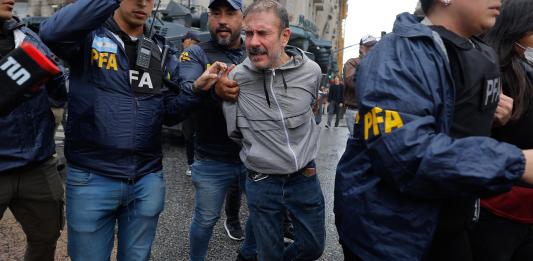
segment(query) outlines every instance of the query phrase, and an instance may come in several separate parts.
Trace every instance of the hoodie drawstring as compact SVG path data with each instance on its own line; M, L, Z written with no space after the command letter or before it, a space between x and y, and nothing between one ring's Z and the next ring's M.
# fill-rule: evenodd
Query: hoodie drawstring
M284 86L285 90L287 90L288 86L287 88L287 84L284 76L284 74L282 70L280 71L281 73L282 79Z
M264 73L264 79L263 84L265 95L266 101L267 99L267 103L268 105L270 109L271 105L269 94L267 89L266 76L266 70ZM287 85L286 80L287 79L285 79L283 71L280 71L281 73L283 84L286 91L288 87Z
M264 82L263 80L264 85L264 89L265 95L269 109L271 106L271 104L268 91L267 89L266 78L266 72L264 72Z

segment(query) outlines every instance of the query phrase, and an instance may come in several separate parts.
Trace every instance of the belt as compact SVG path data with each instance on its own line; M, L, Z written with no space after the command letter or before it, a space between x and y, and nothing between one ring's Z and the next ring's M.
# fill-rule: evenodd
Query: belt
M263 180L269 177L281 177L288 178L295 177L301 175L308 177L311 177L316 175L316 165L314 161L314 160L309 163L303 168L296 172L291 173L287 174L269 174L261 173L251 170L248 171L248 177L254 181L258 181Z

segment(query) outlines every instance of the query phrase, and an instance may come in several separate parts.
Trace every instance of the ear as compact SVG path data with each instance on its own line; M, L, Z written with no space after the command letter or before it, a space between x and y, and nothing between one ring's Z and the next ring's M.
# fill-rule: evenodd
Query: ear
M282 47L286 47L287 46L290 39L291 33L291 32L290 28L284 28L281 34L281 43Z

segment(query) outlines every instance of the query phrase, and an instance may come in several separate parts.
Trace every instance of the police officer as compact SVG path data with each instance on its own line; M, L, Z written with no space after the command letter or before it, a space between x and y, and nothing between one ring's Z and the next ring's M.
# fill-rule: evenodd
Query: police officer
M192 179L196 190L195 199L195 210L189 234L191 248L190 253L191 260L204 260L207 254L208 244L212 234L213 228L220 216L220 212L226 195L226 219L224 226L230 238L236 240L243 240L244 236L239 219L241 189L244 184L246 170L239 158L240 147L228 138L220 97L226 99L235 99L238 92L237 84L224 78L219 80L216 87L208 92L199 92L201 77L202 73L212 64L216 61L232 64L239 64L245 59L246 55L243 42L240 36L243 18L242 13L242 0L211 0L209 6L210 10L208 22L211 40L188 48L181 55L180 73L181 87L182 91L192 96L200 97L195 116L195 160L192 166ZM246 241L241 249L241 255L250 256L255 255L255 251L248 251Z
M42 24L40 33L43 40L71 64L71 76L65 153L68 161L67 191L68 251L73 260L109 260L113 246L115 224L118 224L118 260L148 260L159 217L164 205L165 185L162 170L161 129L165 113L180 117L180 109L188 103L163 89L177 81L177 57L166 51L164 38L149 30L144 24L154 8L154 0L80 0L63 8Z
M337 229L347 260L471 260L472 256L466 232L469 225L477 219L478 206L475 199L509 191L514 183L520 180L533 184L532 150L522 151L514 145L498 142L489 137L500 94L500 78L498 62L493 50L475 37L494 25L501 4L499 0L422 0L422 7L427 16L422 22L414 16L406 13L398 16L393 32L384 37L361 63L357 77L359 111L354 130L354 137L348 141L346 151L338 165L335 186L335 209Z
M64 195L63 181L57 170L57 159L53 156L55 152L54 133L54 117L50 109L49 98L59 102L64 102L66 95L63 74L46 84L46 88L40 88L35 94L26 94L23 102L7 115L0 115L0 219L8 207L20 223L26 235L28 244L26 250L24 260L47 261L54 260L57 239L63 226L63 209ZM0 4L0 60L24 41L31 43L47 55L51 55L50 51L32 31L24 26L12 13L14 3L3 1Z
M183 49L186 49L191 46L194 45L198 44L200 41L199 37L197 32L190 30L192 31L188 31L186 34L182 39L182 45Z
M190 115L189 118L185 119L182 123L182 130L185 142L186 148L186 152L188 168L187 167L186 173L187 177L192 175L192 171L191 169L194 162L194 115ZM189 48L190 46L198 44L200 41L198 35L195 31L189 30L182 39L182 48L185 49Z

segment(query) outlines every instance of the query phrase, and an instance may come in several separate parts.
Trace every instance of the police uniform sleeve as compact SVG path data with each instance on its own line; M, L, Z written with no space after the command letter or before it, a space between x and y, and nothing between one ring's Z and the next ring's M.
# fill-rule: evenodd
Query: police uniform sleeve
M202 74L206 68L207 60L203 57L203 51L200 47L195 45L188 48L182 52L179 59L180 63L179 75L180 77L180 86L181 90L190 90L192 93L192 88L193 84Z
M120 6L119 1L115 0L79 0L61 9L45 21L40 27L40 37L57 55L64 59L66 59L75 52L79 51L80 45L89 33L100 26L113 14L114 10Z
M164 121L165 125L174 125L186 119L189 115L194 107L198 102L198 97L189 94L185 91L179 90L173 90L173 87L166 86L164 92L163 90L165 115ZM167 85L174 85L179 86L180 79L179 70L180 65L174 52L170 52L167 61L166 72L168 79L165 81Z
M363 62L357 76L359 96L360 112L356 120L356 139L363 143L364 150L372 166L372 171L397 190L421 197L438 198L493 195L510 190L512 185L523 175L525 161L522 152L517 147L486 137L472 137L460 139L453 139L443 132L444 126L443 120L449 112L444 109L445 92L443 88L451 88L449 74L447 76L443 55L439 56L434 48L424 47L413 48L412 39L399 39L395 41L385 38L383 43L375 50ZM347 151L353 149L348 145Z

